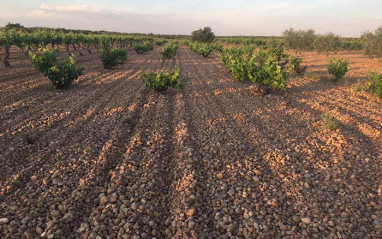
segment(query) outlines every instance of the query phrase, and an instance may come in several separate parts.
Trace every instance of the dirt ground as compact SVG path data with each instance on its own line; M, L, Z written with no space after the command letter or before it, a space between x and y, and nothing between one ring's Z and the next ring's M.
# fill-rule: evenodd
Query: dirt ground
M268 238L382 238L382 103L365 92L354 92L353 86L367 78L368 71L382 70L382 62L377 59L367 59L359 52L340 53L350 60L350 70L344 80L334 84L326 73L327 56L314 53L302 53L308 68L305 78L292 75L286 92L261 96L254 93L250 83L235 82L215 54L205 59L182 44L175 59L163 61L157 47L152 51L139 56L129 49L128 61L112 70L104 70L97 54L76 57L79 66L85 66L86 73L77 80L68 91L48 90L49 81L33 68L24 54L16 51L11 54L12 68L0 68L0 238L7 238ZM183 90L170 90L162 95L145 89L139 77L140 70L169 70L179 66L182 75L191 79ZM329 111L338 126L337 131L323 130L321 115Z

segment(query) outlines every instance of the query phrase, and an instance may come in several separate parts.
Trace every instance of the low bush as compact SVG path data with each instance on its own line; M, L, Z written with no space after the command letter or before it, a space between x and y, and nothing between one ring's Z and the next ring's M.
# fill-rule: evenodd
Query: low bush
M330 59L327 68L330 75L334 75L336 80L340 79L341 78L345 75L348 70L348 64L349 64L347 60L343 60L341 57L337 59L333 58Z
M222 52L224 48L222 44L218 43L215 43L214 45L214 49L217 51Z
M100 54L101 60L105 69L110 69L113 67L118 65L119 64L123 64L124 62L127 58L127 50L115 48L108 47L104 47L100 50Z
M235 66L246 61L246 57L247 59L251 53L245 50L249 48L243 49L245 48L238 48L234 47L232 48L225 48L220 55L220 58L222 62L226 69L230 70L232 72L233 69L236 68ZM248 79L248 77L239 77L235 80L243 81Z
M162 54L165 59L170 59L174 56L176 55L178 48L179 47L178 42L171 42L161 49L160 54Z
M164 39L159 39L161 40L157 40L156 43L159 47L160 46L167 43L168 41Z
M214 49L214 45L206 43L195 43L191 44L191 49L201 55L206 58L207 57L212 53Z
M283 65L287 64L289 60L289 56L285 51L284 45L281 41L274 39L272 39L268 42L267 47L270 54L275 56L278 61L280 61L284 59Z
M278 56L268 52L268 53L260 51L252 57L251 62L251 72L250 79L252 82L260 84L268 88L279 90L285 90L287 85L287 80L289 75L289 71L284 70L283 66L279 64Z
M146 73L142 73L140 77L143 81L145 86L156 91L157 91L161 92L166 90L170 87L182 89L184 85L184 82L180 82L179 79L179 69L176 69L168 73L162 72L164 71L157 72L149 71Z
M367 84L367 88L369 92L373 95L377 97L382 98L382 74L380 74L376 72L371 72L369 75L369 79Z
M246 48L230 48L224 49L220 56L222 62L226 68L230 70L234 79L238 81L251 81L268 89L285 90L290 69L285 69L285 66L279 61L288 62L288 59L283 58L281 59L278 58L288 56L282 51L273 51L266 51L261 49L255 53L253 47L248 47Z
M32 63L35 67L37 69L48 78L56 89L68 89L72 82L82 75L84 67L76 68L74 59L71 55L68 60L62 61L64 62L58 60L56 50L43 49L41 55L37 55L31 52L27 53Z
M290 61L290 65L292 70L299 75L301 75L306 70L307 66L303 67L302 68L301 64L303 60L302 58L292 56Z
M142 54L149 51L153 50L153 44L151 42L147 41L142 41L144 42L134 44L134 50L135 50L137 54Z

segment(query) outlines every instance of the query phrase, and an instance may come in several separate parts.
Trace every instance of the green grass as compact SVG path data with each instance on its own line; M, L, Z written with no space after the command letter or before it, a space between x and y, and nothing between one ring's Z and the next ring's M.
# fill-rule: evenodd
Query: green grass
M123 120L123 123L127 124L131 126L133 129L136 125L138 123L134 120L130 118L127 118Z
M323 129L330 130L335 130L339 127L338 126L334 120L334 118L329 114L331 113L323 113L321 117L322 117L322 125Z
M49 84L45 86L45 91L48 92L53 92L54 90L54 86L50 84Z
M321 77L320 73L316 71L311 71L313 72L306 72L304 75L304 77L310 78L318 80L322 78Z

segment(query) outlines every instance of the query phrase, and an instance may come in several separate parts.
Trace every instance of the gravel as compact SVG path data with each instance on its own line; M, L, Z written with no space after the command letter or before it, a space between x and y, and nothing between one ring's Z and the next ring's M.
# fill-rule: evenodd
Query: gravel
M88 71L67 91L45 92L43 86L48 81L37 73L20 54L14 68L0 72L1 98L0 127L0 183L0 238L6 238L281 238L382 238L382 104L365 93L354 94L350 87L371 68L382 68L381 63L363 57L358 53L348 53L352 63L347 84L334 84L324 80L292 75L287 93L275 93L264 97L254 93L250 84L234 82L215 53L204 59L182 44L175 59L162 61L157 49L142 55L136 55L130 48L128 62L114 70L102 70L101 62L95 54L80 59ZM191 79L183 91L172 89L163 94L145 90L138 77L140 69L169 69L179 67L182 75ZM320 71L326 59L322 55L303 53L309 71ZM335 131L323 130L321 126L321 114L329 110L339 126ZM132 128L125 119L135 120Z

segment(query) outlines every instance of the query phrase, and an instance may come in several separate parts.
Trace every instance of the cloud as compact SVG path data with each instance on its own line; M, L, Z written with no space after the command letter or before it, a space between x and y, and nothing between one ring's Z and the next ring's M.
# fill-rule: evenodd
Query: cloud
M35 18L41 18L54 17L54 14L47 12L43 10L32 10L34 11L30 11L26 13L27 18L28 17Z
M85 4L78 4L61 6L57 6L46 4L41 4L39 9L33 10L26 13L28 17L46 18L57 17L64 18L62 17L77 16L85 16L90 18L111 17L118 17L123 13L119 10L100 8L96 7Z
M204 26L211 26L217 35L280 35L282 31L290 27L297 29L315 28L318 34L331 31L344 36L358 36L365 30L376 28L380 25L380 18L377 6L382 6L379 0L318 0L312 1L300 0L286 1L276 0L265 2L245 0L238 0L234 4L227 0L199 0L189 1L185 3L173 0L154 4L143 1L136 3L118 5L119 8L110 8L96 4L81 4L55 5L47 2L28 12L19 18L24 25L35 26L44 26L96 30L103 30L129 32L176 34L190 34L191 31Z
M90 11L92 10L90 6L86 4L81 5L77 5L59 6L55 6L46 4L42 4L40 7L40 9L44 10L55 11L65 11L69 12L74 11Z
M74 5L59 5L43 4L37 9L27 12L21 22L27 26L35 26L60 27L75 29L104 30L124 32L131 32L173 34L189 34L196 26L200 27L204 26L204 22L214 22L205 19L202 14L177 14L135 13L124 10L116 9L108 9L86 4Z
M20 15L13 13L1 13L0 11L0 20L12 20L16 18L20 17Z

